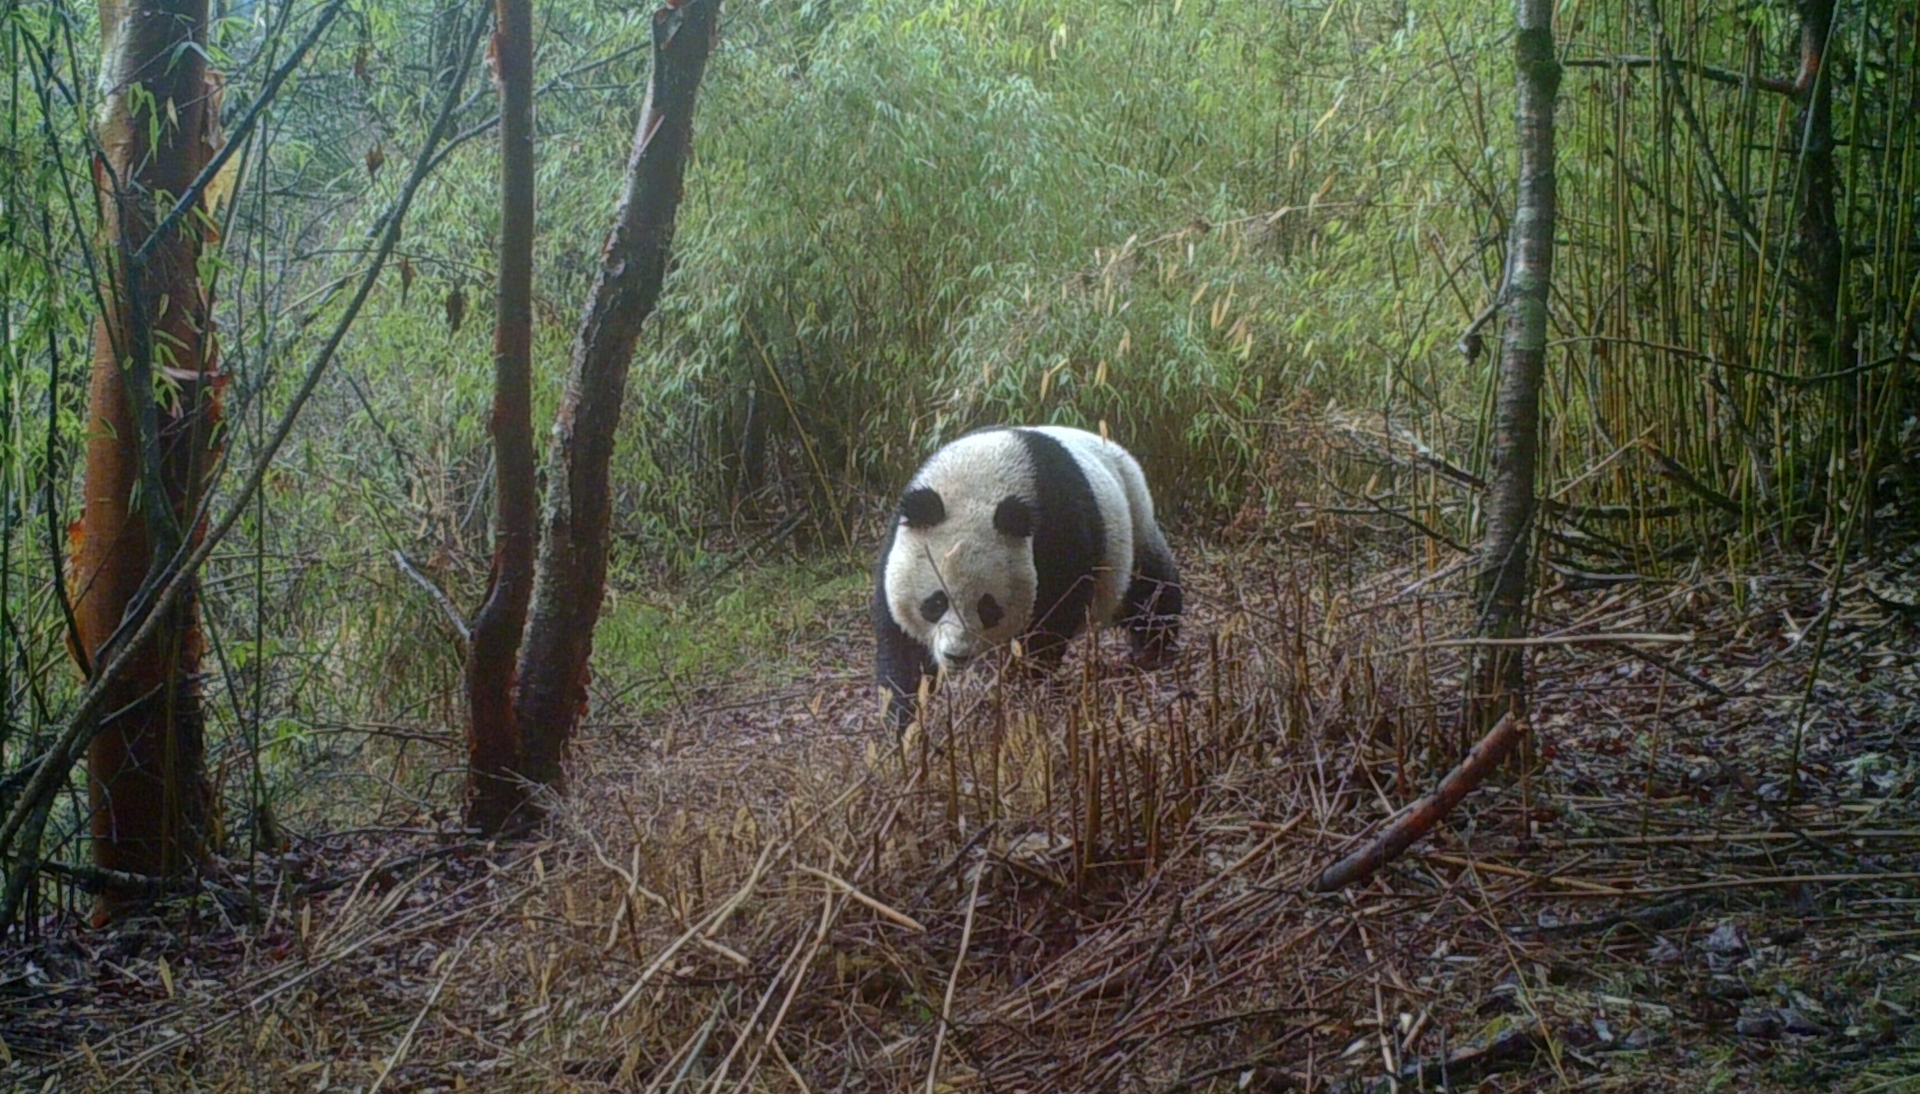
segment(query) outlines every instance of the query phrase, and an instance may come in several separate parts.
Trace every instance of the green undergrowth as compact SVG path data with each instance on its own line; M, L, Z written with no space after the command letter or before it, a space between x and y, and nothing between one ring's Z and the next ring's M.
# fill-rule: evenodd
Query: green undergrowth
M679 588L634 587L614 578L595 637L595 689L597 694L621 696L625 710L644 716L670 706L694 692L719 687L770 687L835 666L821 664L822 637L863 634L869 574L843 554L805 560L777 560L736 568L714 577L689 581ZM859 663L839 666L850 671L867 669L864 654Z

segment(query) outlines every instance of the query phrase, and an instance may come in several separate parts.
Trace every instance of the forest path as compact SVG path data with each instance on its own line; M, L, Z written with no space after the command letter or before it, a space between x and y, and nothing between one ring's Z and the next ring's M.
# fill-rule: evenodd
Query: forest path
M862 605L848 604L784 639L788 660L741 678L603 673L567 800L544 837L485 849L402 832L345 843L319 868L337 880L186 940L157 923L45 940L0 1013L13 1060L0 1079L73 1088L187 1089L211 1079L255 1076L257 1089L800 1090L998 1090L1389 1090L1480 1083L1483 1090L1893 1090L1920 1069L1920 800L1920 675L1911 625L1843 587L1817 687L1804 688L1827 584L1815 571L1748 577L1736 607L1725 577L1548 593L1536 633L1692 634L1688 644L1634 647L1588 642L1540 647L1531 775L1494 779L1391 869L1351 893L1306 896L1302 884L1450 765L1462 613L1458 571L1434 581L1374 540L1217 546L1189 560L1189 634L1177 663L1144 678L1121 667L1121 636L1081 644L1049 684L1007 683L976 670L941 691L931 734L898 747L878 728ZM1802 697L1808 696L1797 800L1782 778Z

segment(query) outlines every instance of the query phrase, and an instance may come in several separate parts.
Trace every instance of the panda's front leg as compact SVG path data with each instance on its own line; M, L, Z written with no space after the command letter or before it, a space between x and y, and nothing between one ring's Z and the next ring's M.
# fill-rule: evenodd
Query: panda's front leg
M922 681L936 670L930 653L898 625L887 606L883 592L876 592L871 609L876 638L876 683L884 704L885 722L899 735L914 716Z
M1060 664L1070 643L1090 622L1095 586L1092 573L1082 573L1056 597L1043 588L1035 602L1042 604L1051 603L1051 608L1036 613L1020 640L1023 653L1022 663L1031 679L1043 678L1051 674Z

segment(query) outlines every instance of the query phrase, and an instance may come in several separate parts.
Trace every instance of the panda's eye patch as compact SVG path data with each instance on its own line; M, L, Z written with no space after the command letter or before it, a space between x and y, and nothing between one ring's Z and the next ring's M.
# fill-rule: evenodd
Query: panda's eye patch
M982 596L978 604L978 615L983 626L989 629L996 627L1005 616L1004 610L990 593Z
M901 499L900 512L908 528L925 529L939 525L947 518L943 500L938 492L929 487L919 487L907 492Z
M925 599L920 606L920 610L923 617L928 623L937 623L946 612L949 606L949 600L947 594L943 591L937 591Z

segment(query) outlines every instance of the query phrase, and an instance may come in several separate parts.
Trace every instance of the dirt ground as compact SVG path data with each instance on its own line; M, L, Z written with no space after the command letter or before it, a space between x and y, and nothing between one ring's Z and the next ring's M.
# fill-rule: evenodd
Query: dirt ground
M878 728L862 602L820 622L773 684L712 679L641 708L607 664L567 798L541 839L476 846L442 824L344 833L257 863L233 862L204 893L107 932L50 920L9 951L0 990L1 1081L18 1090L767 1091L1920 1091L1920 671L1914 622L1867 596L1856 580L1783 563L1734 575L1702 566L1669 581L1564 574L1539 600L1528 757L1476 791L1430 836L1369 882L1336 894L1309 894L1306 883L1433 785L1457 759L1465 567L1363 523L1310 519L1281 534L1191 552L1188 629L1178 663L1146 676L1123 669L1120 637L1084 642L1049 682L979 670L949 684L902 746Z

